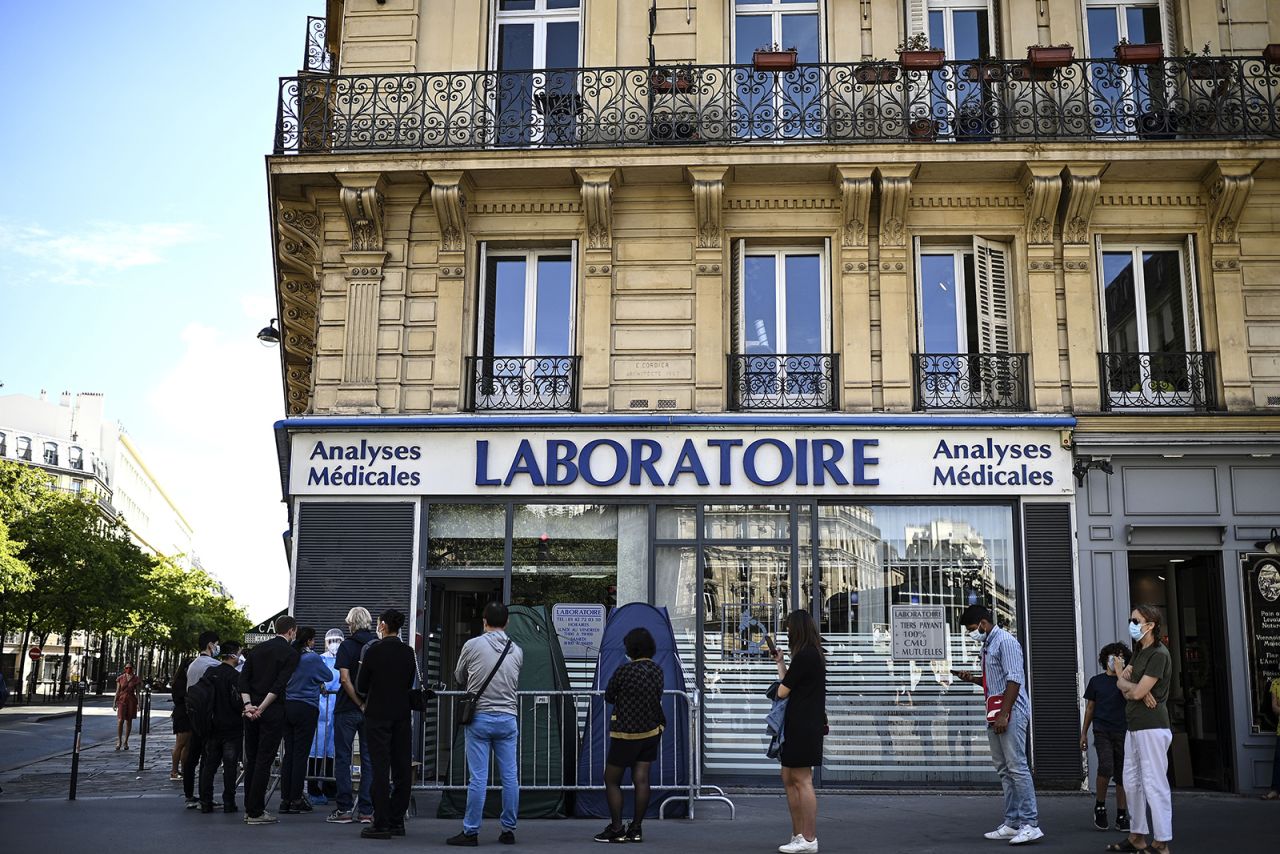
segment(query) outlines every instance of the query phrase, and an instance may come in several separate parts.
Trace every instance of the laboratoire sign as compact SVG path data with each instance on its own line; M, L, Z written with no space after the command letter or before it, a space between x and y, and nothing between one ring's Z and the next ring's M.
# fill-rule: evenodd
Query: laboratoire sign
M554 495L558 494L661 495L989 495L1068 494L1072 491L1071 458L1056 430L865 430L824 428L819 430L497 431L455 431L294 433L289 487L292 494L405 495Z

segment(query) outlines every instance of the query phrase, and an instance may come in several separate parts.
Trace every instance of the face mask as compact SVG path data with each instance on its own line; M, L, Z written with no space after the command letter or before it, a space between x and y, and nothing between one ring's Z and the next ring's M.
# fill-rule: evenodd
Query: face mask
M1135 624L1131 621L1129 624L1129 634L1134 641L1140 641L1148 631L1143 630L1140 624Z
M976 629L973 631L969 632L969 637L976 642L983 642L988 634Z
M219 657L220 649L220 644L214 644L212 651L211 656L215 658Z
M335 655L338 650L340 646L340 642L336 641L328 643L327 648L330 655Z

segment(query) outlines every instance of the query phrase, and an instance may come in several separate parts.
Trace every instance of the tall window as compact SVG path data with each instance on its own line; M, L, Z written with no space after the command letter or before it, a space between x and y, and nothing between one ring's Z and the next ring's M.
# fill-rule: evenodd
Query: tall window
M3 457L7 455L7 434L0 432L0 457Z
M74 469L83 470L83 451L81 447L77 446L71 446L69 450L69 464Z
M746 137L791 138L818 135L822 132L823 104L819 70L801 68L784 74L748 71L737 74L737 100L734 111L734 126ZM819 63L823 60L820 0L735 0L733 34L735 64L750 65L754 51L761 48L797 49L797 63Z
M16 455L17 459L28 461L32 460L31 441L30 437L18 436L16 443Z
M58 447L56 443L52 442L45 442L43 446L43 460L45 465L57 466L59 462Z
M1158 43L1166 45L1166 53L1170 52L1166 39L1172 32L1172 19L1166 20L1168 13L1165 3L1154 0L1147 2L1118 2L1114 0L1085 0L1085 18L1089 58L1114 59L1114 47L1122 38L1133 44Z
M1159 66L1120 66L1110 62L1093 65L1090 70L1090 89L1093 99L1091 125L1104 133L1139 134L1152 138L1172 138L1173 128L1172 116L1164 108L1171 93L1165 89L1172 82ZM1122 39L1132 44L1157 43L1163 45L1166 57L1175 55L1171 1L1119 2L1115 0L1085 0L1086 45L1089 58L1114 61L1114 48Z
M994 20L988 0L927 0L928 34L932 48L944 50L949 60L967 60L993 57L999 52L995 42Z
M580 0L496 0L492 63L498 72L496 102L497 143L511 145L538 142L556 143L572 141L581 102L577 89L577 70L580 66L581 18Z
M937 133L969 140L990 138L998 128L999 111L995 88L982 68L961 67L950 71L929 73L929 91L927 100L912 106L917 118L930 118L938 124ZM944 51L946 59L960 62L994 57L1000 53L996 31L996 15L989 0L914 0L909 23L927 33L931 48ZM926 103L929 115L923 115Z

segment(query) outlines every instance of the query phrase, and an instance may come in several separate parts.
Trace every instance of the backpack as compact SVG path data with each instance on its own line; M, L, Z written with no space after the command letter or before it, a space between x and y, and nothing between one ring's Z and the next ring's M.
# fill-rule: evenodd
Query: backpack
M188 717L193 731L198 737L207 737L212 729L214 701L214 686L207 672L196 684L186 686L185 700Z

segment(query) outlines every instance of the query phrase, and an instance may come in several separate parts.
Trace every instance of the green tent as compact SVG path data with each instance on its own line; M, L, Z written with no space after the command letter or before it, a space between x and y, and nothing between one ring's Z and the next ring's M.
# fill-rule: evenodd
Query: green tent
M520 818L560 818L572 813L571 793L558 789L528 790L527 786L548 786L571 785L576 778L578 736L576 707L572 697L522 697L519 710L520 730ZM548 607L513 605L509 609L508 636L523 650L524 658L518 685L520 691L569 691L570 685L566 666ZM448 778L450 785L464 785L465 732L460 726L454 734ZM438 818L460 818L465 808L466 792L454 790L443 792L438 812ZM501 792L490 791L486 799L484 817L497 819L501 810ZM501 779L491 759L489 781L491 786Z

